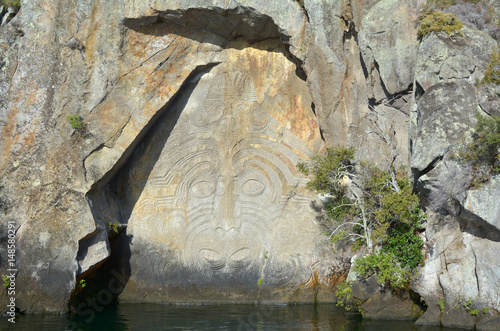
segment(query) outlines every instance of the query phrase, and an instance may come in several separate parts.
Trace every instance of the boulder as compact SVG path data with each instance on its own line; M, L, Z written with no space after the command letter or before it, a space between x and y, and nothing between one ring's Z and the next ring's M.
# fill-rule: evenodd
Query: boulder
M463 213L465 218L472 213L486 222L485 226L489 226L493 227L492 231L497 232L500 236L500 206L499 202L500 192L500 175L493 177L486 183L477 189L467 191L465 197L461 203L464 209L465 209Z
M369 75L373 76L372 81L376 78L373 72L377 71L380 82L374 83L382 88L372 90L373 98L380 100L397 94L408 89L413 83L418 46L417 34L415 28L419 8L425 1L383 0L374 5L363 18L358 37L362 57ZM387 12L392 14L387 16Z

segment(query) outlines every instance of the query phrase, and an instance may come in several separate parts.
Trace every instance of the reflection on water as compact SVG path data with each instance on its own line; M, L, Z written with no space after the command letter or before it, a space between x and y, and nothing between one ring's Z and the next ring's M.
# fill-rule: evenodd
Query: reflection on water
M372 321L362 320L361 316L354 312L347 312L333 305L257 306L248 305L176 306L168 306L149 304L122 304L117 306L109 307L94 315L91 311L87 311L80 317L75 315L17 316L15 324L8 323L5 319L0 321L0 330L31 330L42 331L73 330L111 331L134 330L261 330L329 330L398 331L403 330L414 331L445 331L445 328L435 327L418 327L407 321Z

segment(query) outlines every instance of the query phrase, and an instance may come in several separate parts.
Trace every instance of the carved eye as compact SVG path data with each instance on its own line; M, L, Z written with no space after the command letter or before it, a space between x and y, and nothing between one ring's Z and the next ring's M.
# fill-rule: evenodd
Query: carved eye
M254 196L260 195L264 190L266 186L259 181L254 179L251 179L247 181L242 185L242 191L245 195Z
M251 254L251 252L250 248L245 247L240 249L239 249L230 256L230 259L234 261L240 261L247 260Z
M224 258L217 252L211 249L201 249L199 252L200 256L204 259L206 264L212 269L215 270L219 270L223 268L226 264L226 262Z
M217 252L211 249L201 249L200 252L199 252L202 257L209 262L215 262L221 260L222 256Z
M192 185L190 189L193 194L197 197L201 198L205 198L213 194L215 190L215 187L211 182L203 180L196 183Z

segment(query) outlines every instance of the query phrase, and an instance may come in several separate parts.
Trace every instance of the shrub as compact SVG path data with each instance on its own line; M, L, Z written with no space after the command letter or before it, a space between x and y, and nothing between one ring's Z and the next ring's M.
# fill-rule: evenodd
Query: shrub
M82 289L86 286L86 280L84 279L80 279L77 283L77 287L79 288L83 288Z
M492 53L490 57L490 62L482 80L480 81L479 85L492 83L495 84L500 85L500 50L499 48L495 48Z
M419 198L413 193L410 179L401 173L396 173L393 180L390 172L381 170L366 162L354 162L355 149L343 146L335 149L328 149L326 155L315 155L309 164L301 164L297 167L313 177L308 184L308 188L328 195L330 200L323 205L331 240L342 245L354 242L353 249L365 244L369 254L355 260L353 267L360 277L367 278L376 273L380 282L394 288L402 288L407 286L416 268L422 264L424 259L420 249L423 243L417 233L425 216L419 208ZM380 247L380 254L372 254L375 245Z
M346 188L338 179L334 178L335 174L341 171L352 171L354 168L354 162L353 162L355 151L356 150L352 147L341 146L337 148L328 149L326 155L315 155L311 160L310 164L300 163L297 166L298 170L306 174L313 173L314 175L313 179L308 182L307 188L322 193L328 193L334 195L344 195Z
M337 299L337 305L340 306L345 306L347 301L351 298L352 294L353 293L351 284L350 284L345 280L344 280L337 285L336 292L335 292Z
M463 35L460 31L463 26L463 24L455 15L451 14L447 14L440 11L431 11L426 12L422 14L420 24L418 28L417 32L419 39L421 39L432 32L438 32L442 31L450 35L457 34L463 37Z
M482 310L484 314L487 314L489 312L489 308L487 307L483 307Z
M441 313L443 313L445 309L445 304L444 300L440 300L438 303Z
M353 269L363 280L373 275L377 274L377 277L380 284L386 285L393 289L402 289L408 287L411 277L411 273L410 268L403 267L394 254L388 253L381 254L376 254L366 255L355 260L353 265Z
M488 181L489 178L500 173L500 116L483 116L479 114L475 116L477 120L476 129L472 142L465 146L465 150L458 154L459 160L472 164L472 178L471 187L477 187Z
M117 234L119 232L120 224L120 223L116 221L112 223L110 222L107 223L108 230L109 229L112 233Z
M461 22L470 27L485 32L498 41L500 41L500 15L495 13L495 9L491 6L489 1L483 0L427 0L427 2L423 9L424 13L434 10L438 10L445 13L454 14ZM496 24L495 22L495 16L498 16Z
M17 12L20 9L21 5L21 0L0 0L0 5L6 5L6 6L14 8Z
M2 278L3 282L3 287L7 289L10 285L10 281L8 276L4 275L3 276Z
M468 301L464 302L463 305L466 310L469 311L471 310L471 305L472 307L473 302L472 298L469 298Z
M66 118L67 120L70 124L73 129L80 129L84 127L84 124L81 117L78 115L68 115Z

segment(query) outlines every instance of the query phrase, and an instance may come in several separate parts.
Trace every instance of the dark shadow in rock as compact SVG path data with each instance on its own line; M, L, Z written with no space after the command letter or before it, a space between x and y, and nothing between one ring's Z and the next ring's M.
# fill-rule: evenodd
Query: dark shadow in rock
M147 154L147 162L141 162L141 171L144 175L144 180L138 182L139 187L135 187L135 192L141 192L146 184L147 177L160 157L162 149L154 147L164 146L177 122L177 121L197 82L201 76L209 72L216 64L209 64L202 66L198 66L189 76L171 100L161 109L157 113L156 117L151 120L151 124L144 128L143 138L135 146L129 157L119 169L115 170L113 177L108 180L104 177L88 194L88 198L93 210L95 219L99 219L102 224L117 221L122 224L126 224L135 205L139 196L135 196L128 194L128 183L127 176L128 172L141 157L143 155ZM121 203L124 198L127 195L128 204ZM155 139L155 144L150 143ZM165 121L168 125L162 125ZM168 121L163 120L168 117ZM156 133L161 130L161 134Z
M132 151L127 153L128 157L115 166L111 172L97 183L87 194L87 198L92 209L98 230L80 241L80 249L78 258L82 261L85 257L87 242L93 238L97 232L106 231L106 224L117 222L123 227L116 233L109 229L110 256L78 276L76 288L73 294L71 302L77 313L83 309L77 307L85 307L89 305L89 300L96 300L102 306L110 305L116 303L118 296L123 290L131 275L130 266L131 250L130 245L132 237L126 234L126 224L141 192L146 184L147 177L160 157L162 149L157 146L164 146L184 107L200 77L210 71L217 63L197 67L189 76L177 92L164 107L160 109L133 144L128 148ZM129 179L129 171L135 167L137 162L141 163L139 167L145 176L143 181L136 182L135 192L140 192L136 196L128 191ZM147 155L145 163L143 155ZM82 279L85 285L82 287ZM154 139L155 143L151 143Z
M466 232L474 236L496 242L500 242L500 231L496 227L492 225L482 218L460 206L461 207L460 212L457 218L460 225L461 231Z
M88 313L89 309L93 310L97 313L103 310L107 306L111 306L116 304L120 293L122 292L130 277L131 273L129 260L131 255L130 248L131 236L127 235L126 231L122 231L117 234L109 238L111 253L108 259L105 260L77 277L77 285L70 301L70 304L75 312L81 317Z
M281 29L270 16L261 13L253 8L241 6L233 9L226 9L218 7L204 8L194 8L160 11L156 15L138 18L125 18L122 22L126 28L142 33L157 36L172 34L176 35L203 43L209 43L227 49L229 43L241 38L249 43L248 47L262 49L255 43L271 39L279 39L284 47L283 53L286 58L296 65L296 74L301 80L306 81L306 74L302 68L303 64L302 60L294 56L289 50L289 42L290 36L283 34ZM275 53L277 49L264 49Z

